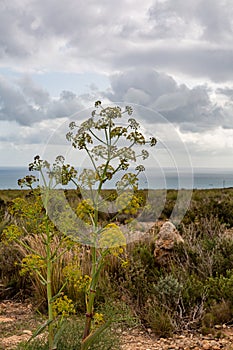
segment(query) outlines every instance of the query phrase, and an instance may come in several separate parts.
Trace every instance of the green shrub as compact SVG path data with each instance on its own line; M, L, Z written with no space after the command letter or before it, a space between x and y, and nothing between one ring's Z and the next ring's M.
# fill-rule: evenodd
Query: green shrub
M226 272L226 276L220 275L214 278L209 278L207 282L208 290L209 301L212 302L219 302L224 299L230 302L233 307L233 270L229 270Z
M7 299L15 297L21 295L19 296L23 299L30 295L30 284L28 279L20 275L20 267L19 263L22 259L22 255L18 248L14 245L10 244L7 245L0 241L0 278L1 282L4 287L4 292L1 293L1 297Z
M195 219L199 219L205 217L209 217L211 212L211 216L218 218L219 222L228 226L229 227L233 227L233 203L232 198L233 190L229 188L230 189L224 189L202 190L194 190L193 192L192 201L188 211L187 211L183 221L186 225L192 223Z
M232 321L233 313L231 304L227 301L223 300L219 302L220 303L215 302L211 305L205 314L202 320L201 332L204 335L211 333L215 334L216 332L215 325L221 325Z
M148 325L152 330L154 334L160 337L168 337L172 335L175 328L174 320L172 318L170 313L165 309L160 307L152 302L148 307L148 311L146 315L145 314L146 321Z
M148 247L145 243L135 243L133 247L130 248L130 252L128 254L128 264L124 269L119 263L113 271L109 271L108 277L111 281L112 289L118 292L118 296L121 297L129 303L134 309L140 315L148 298L150 297L154 282L159 278L160 274L158 267L156 265L155 260L153 254L153 245Z
M181 294L183 287L181 283L179 282L177 278L170 274L163 276L161 276L158 281L157 284L154 284L153 293L154 291L154 296L158 301L159 305L163 305L164 308L175 309L179 302Z
M213 263L213 272L215 276L222 274L222 275L226 275L226 272L233 269L233 239L232 239L222 236L220 240L218 242L217 248L215 252Z

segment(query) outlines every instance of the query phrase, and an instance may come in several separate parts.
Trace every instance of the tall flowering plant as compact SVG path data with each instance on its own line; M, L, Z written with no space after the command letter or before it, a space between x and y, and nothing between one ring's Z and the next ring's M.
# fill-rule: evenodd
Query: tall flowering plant
M138 188L138 177L139 173L145 170L144 166L138 163L138 159L145 160L149 155L145 145L156 146L156 139L152 136L148 141L140 130L140 125L132 116L133 111L131 107L127 106L123 109L118 106L112 107L103 107L100 101L96 101L91 117L79 126L74 122L69 124L70 131L66 134L67 139L75 149L86 152L90 163L90 167L83 169L77 178L79 187L84 198L80 203L77 209L77 214L89 227L89 235L88 243L90 246L92 264L90 283L86 296L86 318L85 325L81 347L82 350L86 350L99 334L107 327L108 323L106 322L92 333L92 323L94 320L94 305L96 290L98 284L98 280L106 258L110 254L118 255L122 252L126 244L126 240L124 235L121 230L120 226L113 222L119 213L124 213L135 215L140 205L135 192ZM106 222L100 221L100 214L109 207L109 203L107 199L102 197L102 191L106 183L111 181L116 187L118 195L114 205L114 212L117 214ZM128 116L127 121L121 122L125 115ZM120 178L114 184L114 179L120 174Z

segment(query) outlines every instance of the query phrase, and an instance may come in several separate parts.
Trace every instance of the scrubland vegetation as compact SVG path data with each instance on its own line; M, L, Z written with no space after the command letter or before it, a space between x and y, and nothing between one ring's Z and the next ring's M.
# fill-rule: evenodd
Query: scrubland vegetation
M153 254L155 246L157 230L155 229L143 240L129 244L120 256L109 256L100 277L99 287L96 294L96 325L101 324L106 319L110 318L115 325L128 326L137 323L150 328L158 336L167 336L184 329L194 329L203 333L216 332L215 326L221 324L232 324L233 318L233 189L228 189L193 190L191 204L178 229L184 240L184 244L175 247L168 262L164 265L159 265L156 261ZM1 202L1 243L0 248L1 298L17 298L22 300L29 297L33 299L35 307L42 313L46 313L46 292L37 275L33 272L33 261L27 261L28 251L15 243L7 243L4 236L4 229L12 223L13 217L9 214L14 198L25 198L28 210L35 208L35 199L33 193L23 190L19 191L9 190L0 192ZM78 350L77 338L74 334L81 336L81 324L85 310L85 285L90 275L90 253L88 247L77 244L72 244L67 252L61 256L56 263L52 272L52 277L54 293L58 292L68 275L69 277L61 295L54 306L54 312L63 315L68 323L69 330L74 329L65 337L71 337L70 341L76 344ZM168 220L174 206L176 197L176 190L168 190L164 209L160 216L160 220ZM31 247L35 246L43 251L43 236L35 234L27 238ZM77 208L80 199L75 190L68 190L66 194L71 206ZM112 348L106 343L116 342L112 332L106 331L105 335L108 340L102 348ZM57 231L53 244L55 250L60 244L60 235ZM140 191L139 196L146 196L146 191ZM61 342L60 348L65 349L65 345ZM79 322L73 320L78 315ZM67 332L64 323L63 332ZM154 198L159 198L157 193ZM43 273L43 265L40 272Z

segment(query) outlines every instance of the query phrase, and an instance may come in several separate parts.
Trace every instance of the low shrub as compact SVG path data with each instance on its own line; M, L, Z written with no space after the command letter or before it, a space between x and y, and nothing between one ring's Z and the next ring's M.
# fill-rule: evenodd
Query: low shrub
M212 327L215 325L220 325L232 322L233 316L232 304L228 301L225 301L223 298L221 301L217 303L216 301L212 304L203 318L203 324L207 326L208 327Z
M149 308L148 311L145 316L146 321L148 325L156 336L161 337L168 337L172 335L176 327L170 313L165 309L161 307L158 307L158 305L152 303Z

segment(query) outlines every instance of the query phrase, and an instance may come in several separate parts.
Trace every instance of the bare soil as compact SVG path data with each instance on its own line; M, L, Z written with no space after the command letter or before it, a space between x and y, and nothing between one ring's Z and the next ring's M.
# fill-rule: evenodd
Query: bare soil
M42 320L39 316L35 314L31 303L24 303L9 301L5 301L0 303L0 350L13 349L17 346L17 344L30 338L33 330L35 330Z
M156 338L149 328L147 331L136 328L127 330L120 333L122 350L206 350L219 350L223 349L228 350L233 350L233 327L224 326L218 326L218 330L221 334L220 338L218 339L211 334L206 336L199 334L195 334L188 332L164 339L162 338ZM0 303L0 350L12 350L16 348L17 344L30 338L33 331L42 321L41 317L35 313L31 304L29 303L22 303L10 301L5 301Z

